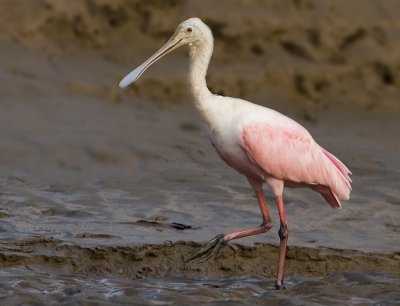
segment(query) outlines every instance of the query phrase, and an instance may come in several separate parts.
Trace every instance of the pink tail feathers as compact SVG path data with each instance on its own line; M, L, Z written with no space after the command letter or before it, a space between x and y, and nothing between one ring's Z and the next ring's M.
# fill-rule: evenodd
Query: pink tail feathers
M333 193L329 187L321 185L316 185L311 188L316 191L330 204L332 208L340 208L341 206L341 204L337 196Z
M335 156L334 155L323 148L322 148L324 153L335 165L345 177L349 184L349 186L352 181L351 178L350 179L349 174L352 174L350 170Z
M340 206L339 198L347 200L349 199L351 189L351 183L352 181L349 175L351 174L350 170L336 157L332 154L326 150L322 148L324 153L333 164L335 166L336 172L339 176L335 183L336 187L332 189L336 192L329 190L332 195L330 195L325 191L323 192L319 191L323 196L333 207L337 207L332 205L332 203L336 203Z

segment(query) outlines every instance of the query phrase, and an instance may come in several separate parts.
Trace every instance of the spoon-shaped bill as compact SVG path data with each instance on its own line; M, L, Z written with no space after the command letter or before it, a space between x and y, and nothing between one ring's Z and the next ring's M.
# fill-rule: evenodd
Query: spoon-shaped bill
M146 69L147 68L143 65L146 63L144 63L132 71L128 74L120 81L119 86L121 88L123 88L127 86L137 80L140 76Z
M125 76L120 82L119 85L122 89L138 79L143 73L147 68L148 68L154 63L165 55L167 54L181 45L182 39L177 40L173 37L163 46L154 54L151 57L138 67Z

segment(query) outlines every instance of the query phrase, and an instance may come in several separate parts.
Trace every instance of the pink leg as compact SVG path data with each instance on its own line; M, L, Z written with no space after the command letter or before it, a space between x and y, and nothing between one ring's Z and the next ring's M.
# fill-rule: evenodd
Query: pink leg
M285 261L287 245L288 235L288 231L286 215L284 208L283 198L281 195L277 197L277 204L279 213L280 221L280 228L278 232L280 238L279 257L278 263L277 276L275 285L276 289L284 289L283 282L285 265Z
M266 232L272 227L272 224L269 212L263 191L261 187L257 187L255 190L260 209L263 220L262 224L259 226L247 229L232 232L224 234L224 240L229 241L235 239L241 238Z
M271 219L261 184L253 185L256 194L260 209L263 221L261 225L256 227L251 228L227 233L218 235L205 244L200 250L190 256L190 257L184 261L188 262L196 258L201 258L202 262L212 257L217 255L222 247L226 245L227 242L231 240L245 237L258 234L263 233L269 230L272 226Z

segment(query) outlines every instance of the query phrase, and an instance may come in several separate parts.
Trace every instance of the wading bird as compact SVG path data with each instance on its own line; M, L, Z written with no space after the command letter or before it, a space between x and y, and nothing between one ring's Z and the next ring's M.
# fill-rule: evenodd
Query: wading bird
M288 233L287 220L282 196L284 187L307 187L317 192L335 209L341 206L339 199L349 199L351 187L350 171L340 160L317 144L307 130L295 121L276 111L239 99L212 94L207 87L205 77L213 49L213 36L210 28L198 18L190 18L180 24L168 42L146 61L122 79L119 85L123 88L138 79L147 68L169 52L183 45L188 45L190 58L189 81L195 104L205 121L208 128L211 142L222 159L230 166L245 176L255 192L262 217L262 224L256 227L222 234L216 236L190 257L187 261L197 258L206 259L217 254L228 241L235 239L266 232L272 227L270 215L262 188L263 183L267 184L276 198L280 221L279 235L280 239L278 266L275 287L279 289L283 288L283 282Z

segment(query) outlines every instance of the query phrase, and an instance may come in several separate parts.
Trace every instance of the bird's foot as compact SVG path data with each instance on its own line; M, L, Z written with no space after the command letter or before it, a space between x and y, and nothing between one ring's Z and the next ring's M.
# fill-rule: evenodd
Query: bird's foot
M216 236L201 247L201 249L193 254L188 258L185 260L185 264L186 263L198 258L202 262L209 260L209 259L218 257L219 254L221 250L227 243L227 242L224 238L224 234L221 234Z
M281 283L276 282L275 284L275 288L278 290L282 290L286 289L284 285L283 286L283 282Z

